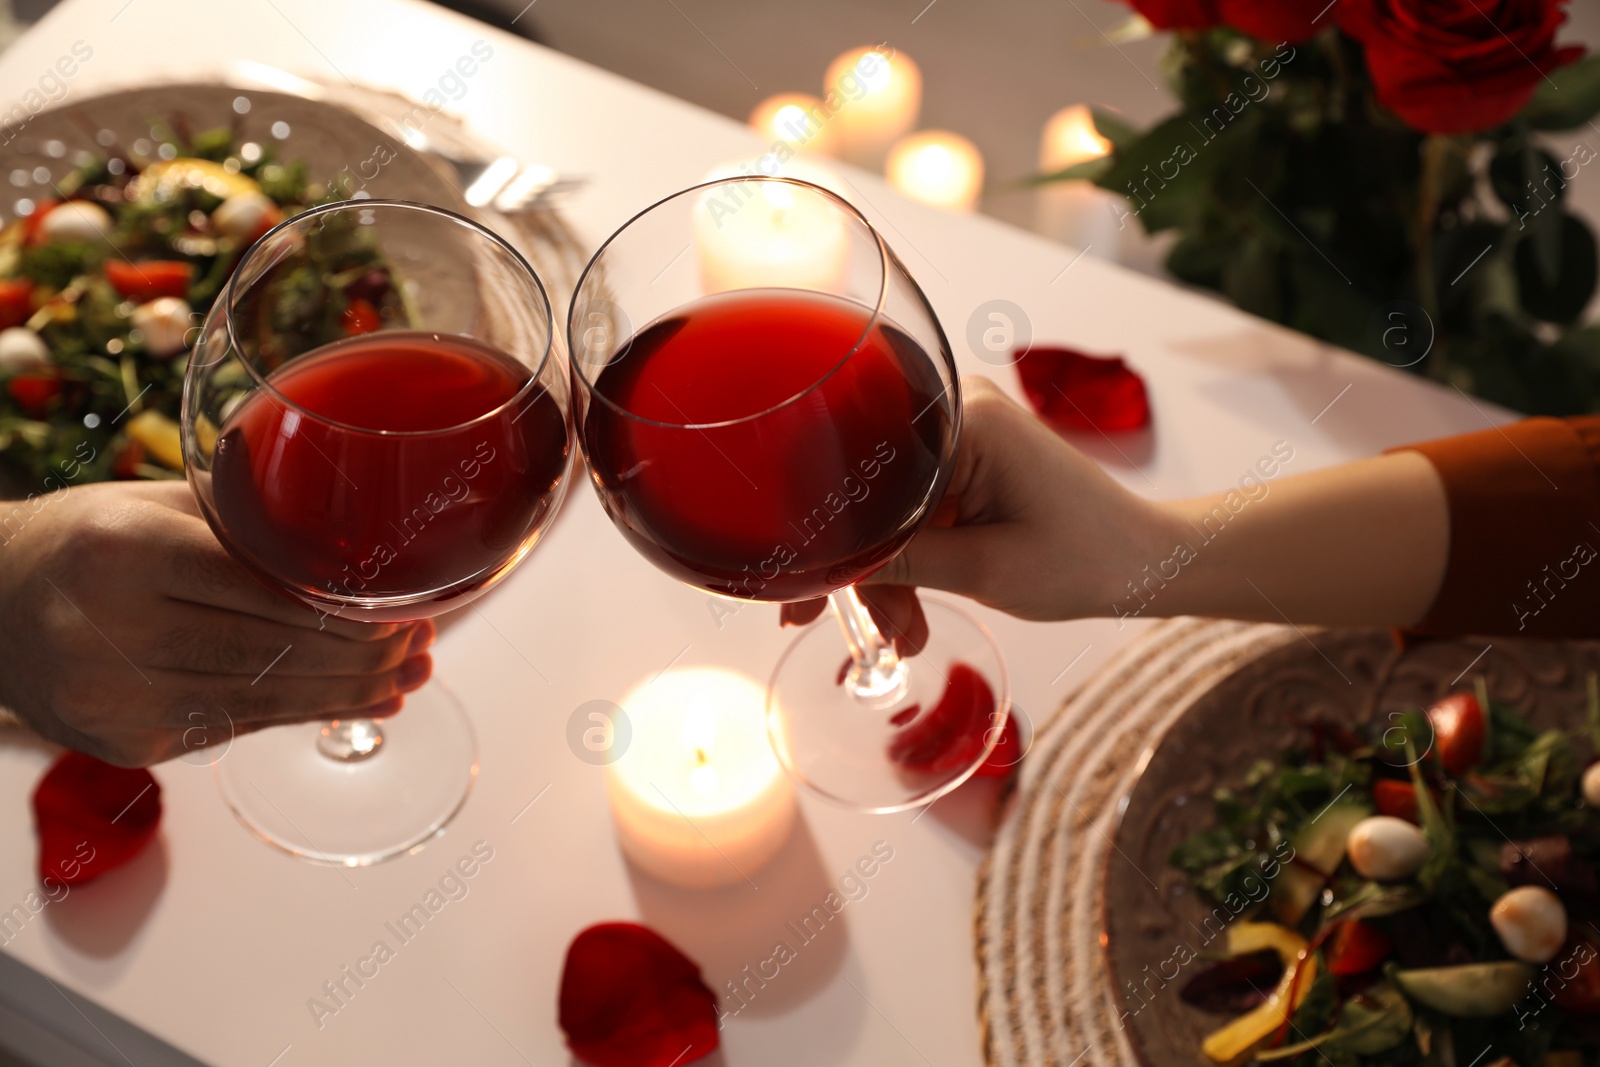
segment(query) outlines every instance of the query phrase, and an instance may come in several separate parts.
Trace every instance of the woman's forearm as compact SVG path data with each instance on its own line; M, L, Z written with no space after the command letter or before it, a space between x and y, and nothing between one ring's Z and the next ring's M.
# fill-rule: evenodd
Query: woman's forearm
M1166 615L1193 614L1309 624L1407 626L1422 620L1440 589L1449 553L1449 511L1443 483L1430 461L1416 452L1403 451L1300 476L1263 483L1265 491L1249 500L1237 491L1162 505L1173 548L1168 557L1143 568L1124 590L1115 614Z

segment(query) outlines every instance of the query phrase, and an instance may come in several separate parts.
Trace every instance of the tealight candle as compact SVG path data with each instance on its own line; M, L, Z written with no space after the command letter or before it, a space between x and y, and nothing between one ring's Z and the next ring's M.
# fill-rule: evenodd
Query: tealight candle
M786 287L838 292L844 284L849 264L850 242L845 218L820 194L781 182L753 182L716 185L704 190L694 208L694 233L703 291L708 294L749 287ZM832 179L824 172L796 161L781 167L781 174L827 187ZM723 167L708 180L738 174Z
M973 143L956 133L935 130L921 132L906 138L895 145L889 156L886 172L890 184L901 193L919 201L954 212L970 212L976 205L982 189L984 169L982 158Z
M1126 228L1138 225L1131 216L1122 220L1128 209L1122 199L1084 179L1051 182L1039 189L1036 210L1037 229L1048 236L1098 253L1102 258L1114 258ZM1109 154L1113 146L1097 131L1089 107L1079 104L1059 110L1046 124L1041 141L1039 159L1040 173L1053 173Z
M922 78L918 66L905 54L894 50L863 47L846 52L835 59L826 72L824 89L839 137L841 155L852 162L875 169L880 166L889 147L915 126L921 106Z
M788 840L796 812L794 789L771 748L765 724L765 688L743 674L718 668L681 668L667 671L628 694L621 703L633 731L627 751L607 767L607 788L621 850L637 867L664 881L685 887L706 888L742 882L770 860Z
M769 98L757 106L750 116L749 123L754 130L774 142L782 141L795 150L830 156L838 151L838 138L831 121L832 115L819 98L803 93L782 93Z

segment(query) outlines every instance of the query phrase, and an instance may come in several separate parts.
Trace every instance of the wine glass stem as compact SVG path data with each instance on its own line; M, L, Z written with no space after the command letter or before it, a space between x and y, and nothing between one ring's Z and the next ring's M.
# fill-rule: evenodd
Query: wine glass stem
M856 700L870 707L888 706L902 700L909 688L908 669L896 652L892 642L884 637L853 585L831 593L829 600L838 619L850 652L851 662L843 683Z
M364 718L331 721L325 724L320 732L317 743L318 751L327 758L340 762L358 762L374 756L382 746L384 735L382 728L376 720Z

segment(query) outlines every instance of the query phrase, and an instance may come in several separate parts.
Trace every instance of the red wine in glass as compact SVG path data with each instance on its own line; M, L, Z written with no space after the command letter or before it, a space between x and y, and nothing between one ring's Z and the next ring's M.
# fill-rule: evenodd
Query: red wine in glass
M364 621L404 621L439 614L495 580L558 503L569 447L563 409L541 388L510 404L531 380L531 368L471 338L412 331L386 331L339 341L288 362L230 414L218 438L211 476L216 514L236 555L265 578L313 598L361 600Z
M633 337L598 375L581 430L595 483L609 514L638 551L678 579L721 595L765 601L790 601L828 594L871 573L895 555L917 528L937 488L952 429L948 390L930 354L907 334L859 302L830 294L796 289L746 289L700 298L658 319Z

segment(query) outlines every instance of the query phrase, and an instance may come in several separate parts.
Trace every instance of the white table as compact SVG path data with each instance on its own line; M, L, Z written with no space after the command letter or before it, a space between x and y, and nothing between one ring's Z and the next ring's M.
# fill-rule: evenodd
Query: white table
M575 759L563 738L570 711L591 698L613 698L669 663L730 665L763 678L786 641L770 607L753 607L717 626L706 597L668 580L629 549L581 483L547 541L506 585L440 642L436 669L464 699L481 734L482 776L459 820L418 856L350 873L298 862L257 843L224 810L208 771L179 762L157 769L167 808L160 844L132 867L47 909L6 946L3 977L0 1011L49 1014L93 1062L153 1062L111 1047L40 975L208 1063L223 1065L566 1063L554 1005L563 953L576 931L597 920L639 918L683 946L716 990L770 953L787 920L806 914L877 840L889 842L895 857L832 925L726 1026L722 1056L728 1064L974 1065L980 1062L970 930L974 875L993 814L993 792L979 784L938 803L926 818L862 816L804 800L803 826L785 854L749 886L707 893L671 890L629 870L613 840L599 769ZM1037 338L1126 355L1152 386L1155 417L1151 435L1079 442L1127 485L1148 495L1183 496L1233 484L1279 439L1294 446L1291 474L1374 452L1397 443L1483 427L1488 417L1459 396L986 219L950 217L898 198L872 175L850 177L940 313L965 372L988 372L1015 390L1014 374L981 363L964 343L967 319L982 302L1003 297L1026 308ZM740 125L416 0L228 0L67 0L0 60L0 110L10 106L78 39L95 50L67 90L80 96L107 82L198 73L240 58L422 94L479 38L495 49L453 109L518 155L592 178L566 210L591 247L641 206L763 146ZM1044 716L1140 627L1101 620L1041 626L986 614L1009 656L1018 706ZM491 843L495 857L454 901L319 1030L306 1004L479 839ZM29 793L51 754L43 746L0 744L0 908L22 899L35 883Z

